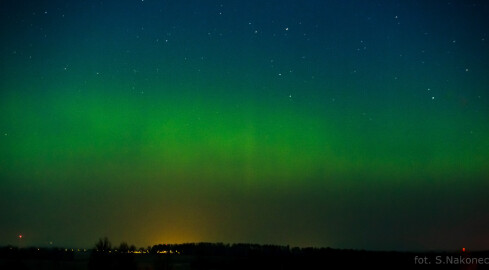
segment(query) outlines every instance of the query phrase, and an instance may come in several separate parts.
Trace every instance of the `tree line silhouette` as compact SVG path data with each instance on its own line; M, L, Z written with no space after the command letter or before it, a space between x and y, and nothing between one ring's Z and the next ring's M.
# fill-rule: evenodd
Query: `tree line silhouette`
M131 270L136 269L240 269L300 269L355 268L362 269L369 265L377 269L411 269L418 266L414 264L415 256L419 257L443 255L489 257L489 252L474 252L470 254L457 252L429 252L425 253L405 252L388 252L323 248L304 248L274 245L266 245L239 243L235 244L213 243L158 244L148 247L139 247L123 242L118 245L113 245L106 236L98 240L92 249L80 250L61 248L19 248L12 246L0 247L0 269L88 269L92 270L111 269ZM460 265L431 265L430 268L449 269L460 269ZM483 269L488 265L479 265L478 269Z

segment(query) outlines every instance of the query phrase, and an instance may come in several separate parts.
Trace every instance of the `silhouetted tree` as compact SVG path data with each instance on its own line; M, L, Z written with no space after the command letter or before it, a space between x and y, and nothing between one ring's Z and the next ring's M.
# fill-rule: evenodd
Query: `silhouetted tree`
M95 250L96 251L91 254L89 263L88 267L90 270L94 270L111 269L112 263L113 265L111 254L109 254L109 251L111 251L111 244L107 237L103 237L105 238L100 238L96 244L95 245Z
M105 253L110 251L111 249L111 244L107 237L103 237L105 238L100 238L98 242L96 243L95 247L96 251L100 252L104 252Z
M126 242L122 242L119 247L118 251L122 253L127 253L129 250L129 246Z

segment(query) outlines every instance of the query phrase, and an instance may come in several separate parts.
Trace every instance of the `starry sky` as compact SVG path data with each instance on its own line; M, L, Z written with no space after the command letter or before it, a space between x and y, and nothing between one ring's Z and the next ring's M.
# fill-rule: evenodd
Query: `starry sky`
M106 236L115 244L125 241L141 246L163 243L201 242L252 243L382 250L489 249L489 197L489 2L472 0L398 1L291 0L243 1L191 0L51 1L1 0L0 13L0 244L91 247L99 237Z

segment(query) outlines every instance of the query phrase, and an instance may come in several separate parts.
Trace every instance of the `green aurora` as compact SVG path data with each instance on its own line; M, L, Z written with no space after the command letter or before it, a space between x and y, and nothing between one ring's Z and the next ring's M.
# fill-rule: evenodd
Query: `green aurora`
M307 2L310 7L322 7L309 17L293 9L298 3L289 0L284 11L266 7L273 14L269 19L254 6L235 2L223 5L229 17L213 21L219 5L197 4L201 13L184 13L188 3L171 5L147 1L148 9L132 2L99 4L85 7L81 4L26 4L2 3L2 27L0 101L0 244L18 244L17 234L25 234L23 245L59 245L90 247L98 237L107 235L116 242L122 240L141 245L174 242L249 242L376 249L457 249L462 246L480 250L488 247L489 129L489 66L487 28L473 28L468 33L455 27L449 37L436 20L408 21L409 16L428 16L407 7L368 7L366 16L336 19L337 28L328 25L338 11L358 10L352 4ZM458 7L445 7L436 14L449 13L458 8L474 9L457 2ZM369 15L379 19L373 25L362 26ZM398 27L391 12L407 19ZM484 3L477 14L487 15L488 5ZM476 14L464 24L479 24ZM467 14L463 13L453 20L461 23ZM134 5L138 7L133 15L125 14Z

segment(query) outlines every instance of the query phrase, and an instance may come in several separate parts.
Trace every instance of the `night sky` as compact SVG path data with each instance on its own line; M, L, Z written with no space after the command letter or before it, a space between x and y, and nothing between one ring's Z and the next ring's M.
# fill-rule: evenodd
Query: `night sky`
M163 243L201 242L250 243L384 250L489 249L489 1L409 1L279 0L217 1L213 0L41 1L1 0L0 9L0 245L92 247L99 237L107 236L115 244L125 241L141 246Z

